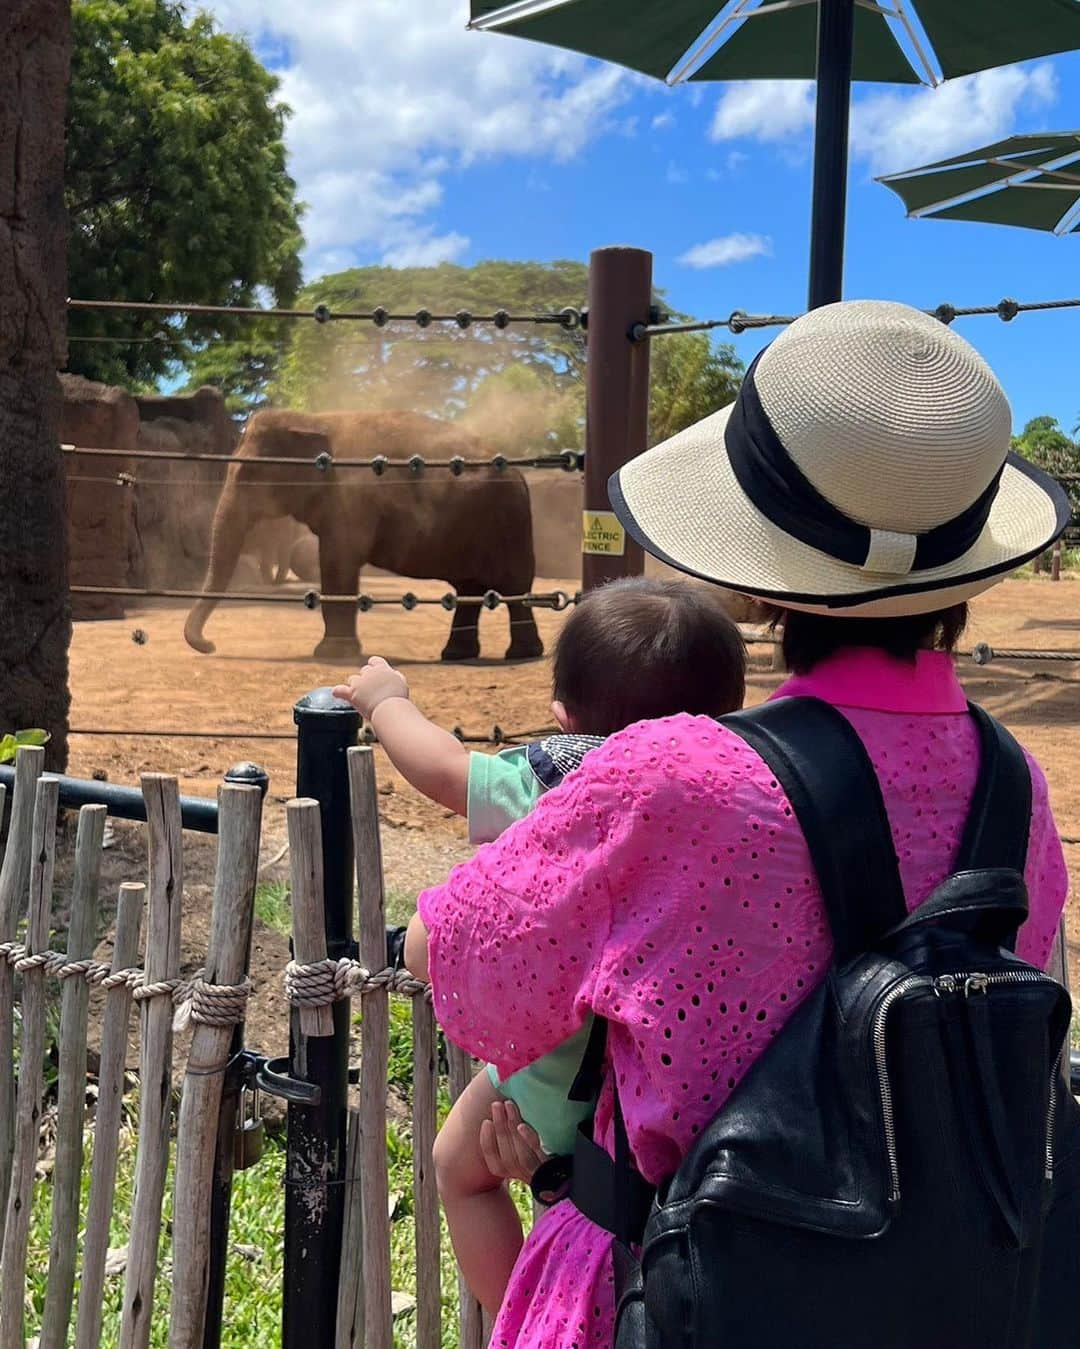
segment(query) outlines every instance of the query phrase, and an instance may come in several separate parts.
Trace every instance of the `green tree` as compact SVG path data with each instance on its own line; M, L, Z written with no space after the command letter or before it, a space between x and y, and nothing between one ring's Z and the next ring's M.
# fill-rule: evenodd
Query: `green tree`
M1013 437L1013 448L1025 458L1051 475L1080 474L1080 444L1066 433L1053 416L1043 415L1030 420L1019 435ZM1073 480L1064 482L1075 516L1080 514L1080 481Z
M205 13L188 18L183 5L165 0L74 0L72 73L67 114L66 201L70 217L69 293L78 298L175 301L244 306L262 302L291 303L300 285L301 210L286 165L283 131L288 110L276 99L278 83L243 40L217 31ZM210 341L244 340L231 362L234 383L249 365L252 333L239 328L240 320L168 319L122 312L78 311L71 313L69 370L136 388L183 369ZM276 334L258 333L263 343Z
M384 327L344 321L295 325L287 353L270 390L274 401L286 406L324 409L358 407L413 409L447 417L461 414L484 383L513 367L526 368L554 394L582 380L584 367L584 334L552 324L513 324L501 331L488 324L463 329L450 323L421 328L412 322ZM332 313L353 311L370 312L380 305L391 313L492 314L503 307L512 315L549 314L583 304L587 286L587 268L578 262L557 261L550 264L486 261L469 268L448 263L426 268L364 267L321 278L304 289L298 303L306 309L325 304Z
M241 364L233 347L210 347L195 358L191 383L213 382L238 403L252 408L269 399L282 406L324 410L356 407L411 409L460 420L499 452L522 453L582 445L585 408L585 343L583 331L554 324L471 325L433 324L422 329L411 320L382 327L332 318L325 323L262 324L263 335L253 339ZM487 314L504 309L513 315L550 314L583 306L588 279L585 265L566 260L549 263L487 261L468 267L447 264L422 269L360 268L319 279L305 288L297 302L306 309L325 304L331 313L371 312L379 305L391 313ZM660 440L732 400L743 369L731 346L714 345L705 333L664 337L653 344L650 440Z
M732 402L738 392L744 368L731 344L714 344L706 333L691 333L653 338L650 356L650 400L649 433L650 444L659 443L712 412Z

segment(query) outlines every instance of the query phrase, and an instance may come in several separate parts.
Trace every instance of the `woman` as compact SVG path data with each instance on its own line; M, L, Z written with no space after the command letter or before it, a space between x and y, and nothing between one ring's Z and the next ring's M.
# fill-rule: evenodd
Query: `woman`
M775 695L811 694L839 706L863 740L882 784L909 909L917 907L951 868L977 774L977 739L950 656L966 618L965 602L1044 549L1068 523L1068 504L1056 484L1009 454L1010 410L996 378L970 345L939 322L903 305L858 301L821 308L796 322L751 366L737 402L627 465L611 482L611 503L628 530L653 554L683 571L762 600L777 609L791 678ZM775 779L746 744L709 719L680 716L637 725L613 737L533 813L422 897L407 947L410 966L433 979L436 1013L451 1037L507 1074L547 1052L595 1013L609 1021L608 1049L637 1166L652 1183L664 1179L827 969L832 951L822 902L801 832ZM564 1202L543 1215L521 1255L493 1334L493 1345L551 1349L610 1345L613 1320L610 1238ZM1047 963L1066 895L1066 874L1041 771L1032 763L1033 799L1027 871L1031 910L1017 952L1040 967ZM611 1089L597 1107L597 1136L611 1149Z

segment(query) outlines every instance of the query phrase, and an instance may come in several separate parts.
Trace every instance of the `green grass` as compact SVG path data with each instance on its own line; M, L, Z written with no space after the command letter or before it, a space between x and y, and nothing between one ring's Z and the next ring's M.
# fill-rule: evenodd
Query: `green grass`
M390 889L386 893L385 901L386 923L391 926L405 926L416 911L417 893L411 890L405 891Z
M285 880L275 880L261 883L256 890L254 910L256 917L266 926L285 935L291 934L292 916L289 883ZM416 893L410 890L405 891L392 889L387 892L385 904L387 923L392 926L402 926L408 923L416 909Z
M285 935L291 934L292 920L289 885L284 879L260 883L256 890L254 905L255 916L266 926Z
M236 1176L233 1190L230 1257L227 1272L223 1346L277 1349L280 1343L284 1152L282 1146L271 1141L260 1165ZM47 1182L36 1184L27 1267L27 1332L36 1333L44 1303L51 1219L51 1188ZM109 1241L110 1249L126 1246L133 1194L136 1145L134 1131L127 1128L121 1137L116 1196ZM151 1338L152 1349L165 1349L168 1343L169 1249L165 1240L156 1283ZM122 1273L106 1279L102 1343L108 1349L118 1344L124 1277ZM83 1176L83 1212L88 1198L92 1135L87 1135ZM165 1204L166 1224L172 1219L173 1170L170 1164Z
M279 1349L282 1293L285 1155L281 1140L268 1139L265 1156L257 1166L236 1175L234 1180L222 1344L225 1349ZM393 1291L415 1298L416 1284L412 1141L409 1126L390 1121L387 1132L389 1191L397 1197L391 1223L391 1276ZM36 1184L27 1267L27 1333L37 1333L45 1296L51 1217L51 1186L47 1181ZM397 1099L412 1104L412 1014L409 1000L392 998L388 1082ZM121 1140L116 1197L108 1244L114 1249L126 1245L133 1196L136 1150L133 1104ZM444 1223L441 1265L442 1349L456 1349L458 1308L457 1273ZM168 1338L170 1251L167 1237L162 1243L151 1336L152 1349L165 1349ZM106 1281L102 1346L112 1349L117 1345L124 1278L122 1272ZM416 1349L415 1315L407 1310L395 1320L394 1349ZM87 1131L83 1177L83 1213L87 1203L93 1134ZM165 1224L171 1220L174 1172L170 1164L165 1203ZM439 1094L440 1121L450 1107L444 1079ZM529 1220L528 1193L522 1188L518 1199L524 1222ZM285 902L277 894L272 904Z

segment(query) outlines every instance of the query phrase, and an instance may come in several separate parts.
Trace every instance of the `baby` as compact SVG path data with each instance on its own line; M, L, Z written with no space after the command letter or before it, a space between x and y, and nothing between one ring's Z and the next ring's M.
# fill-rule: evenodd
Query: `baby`
M493 755L469 752L453 735L431 723L410 700L405 678L378 656L333 693L350 701L371 725L395 768L422 794L467 818L471 843L489 842L531 810L543 793L558 785L604 737L635 723L680 712L719 716L743 705L746 648L713 589L685 582L635 578L610 583L585 595L562 628L555 650L551 712L562 733ZM486 1166L480 1133L501 1101L512 1101L549 1155L572 1155L577 1127L592 1114L594 1103L571 1102L567 1096L580 1067L590 1029L588 1025L545 1057L501 1081L493 1068L480 1072L455 1104L435 1143L435 1170L455 1253L468 1286L489 1313L496 1313L523 1240L519 1216L505 1184Z

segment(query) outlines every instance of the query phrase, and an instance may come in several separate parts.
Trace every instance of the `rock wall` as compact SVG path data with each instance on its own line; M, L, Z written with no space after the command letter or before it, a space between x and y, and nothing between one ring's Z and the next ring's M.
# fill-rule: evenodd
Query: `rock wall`
M68 455L66 460L72 584L154 589L191 589L200 587L205 576L212 522L227 465L196 459L124 458L135 449L144 453L231 456L240 438L219 390L206 386L189 395L133 396L119 389L67 375L61 377L64 399L61 440L80 447L117 450L107 457ZM232 584L237 589L258 588L284 578L292 556L302 579L317 583L317 552L310 531L290 519L273 519L253 529ZM124 597L75 595L74 616L80 620L124 617Z
M160 461L138 460L135 522L144 564L145 584L151 589L197 587L203 580L213 516L227 465L194 460L164 459ZM140 419L138 448L146 452L231 455L239 439L220 391L206 386L189 395L137 397Z
M130 483L136 461L124 456L138 447L139 413L135 400L125 391L67 374L60 376L63 396L60 431L61 441L82 447L117 451L105 457L65 455L70 585L129 587L139 571L139 553L135 522L135 494ZM72 595L73 619L124 617L123 597Z

